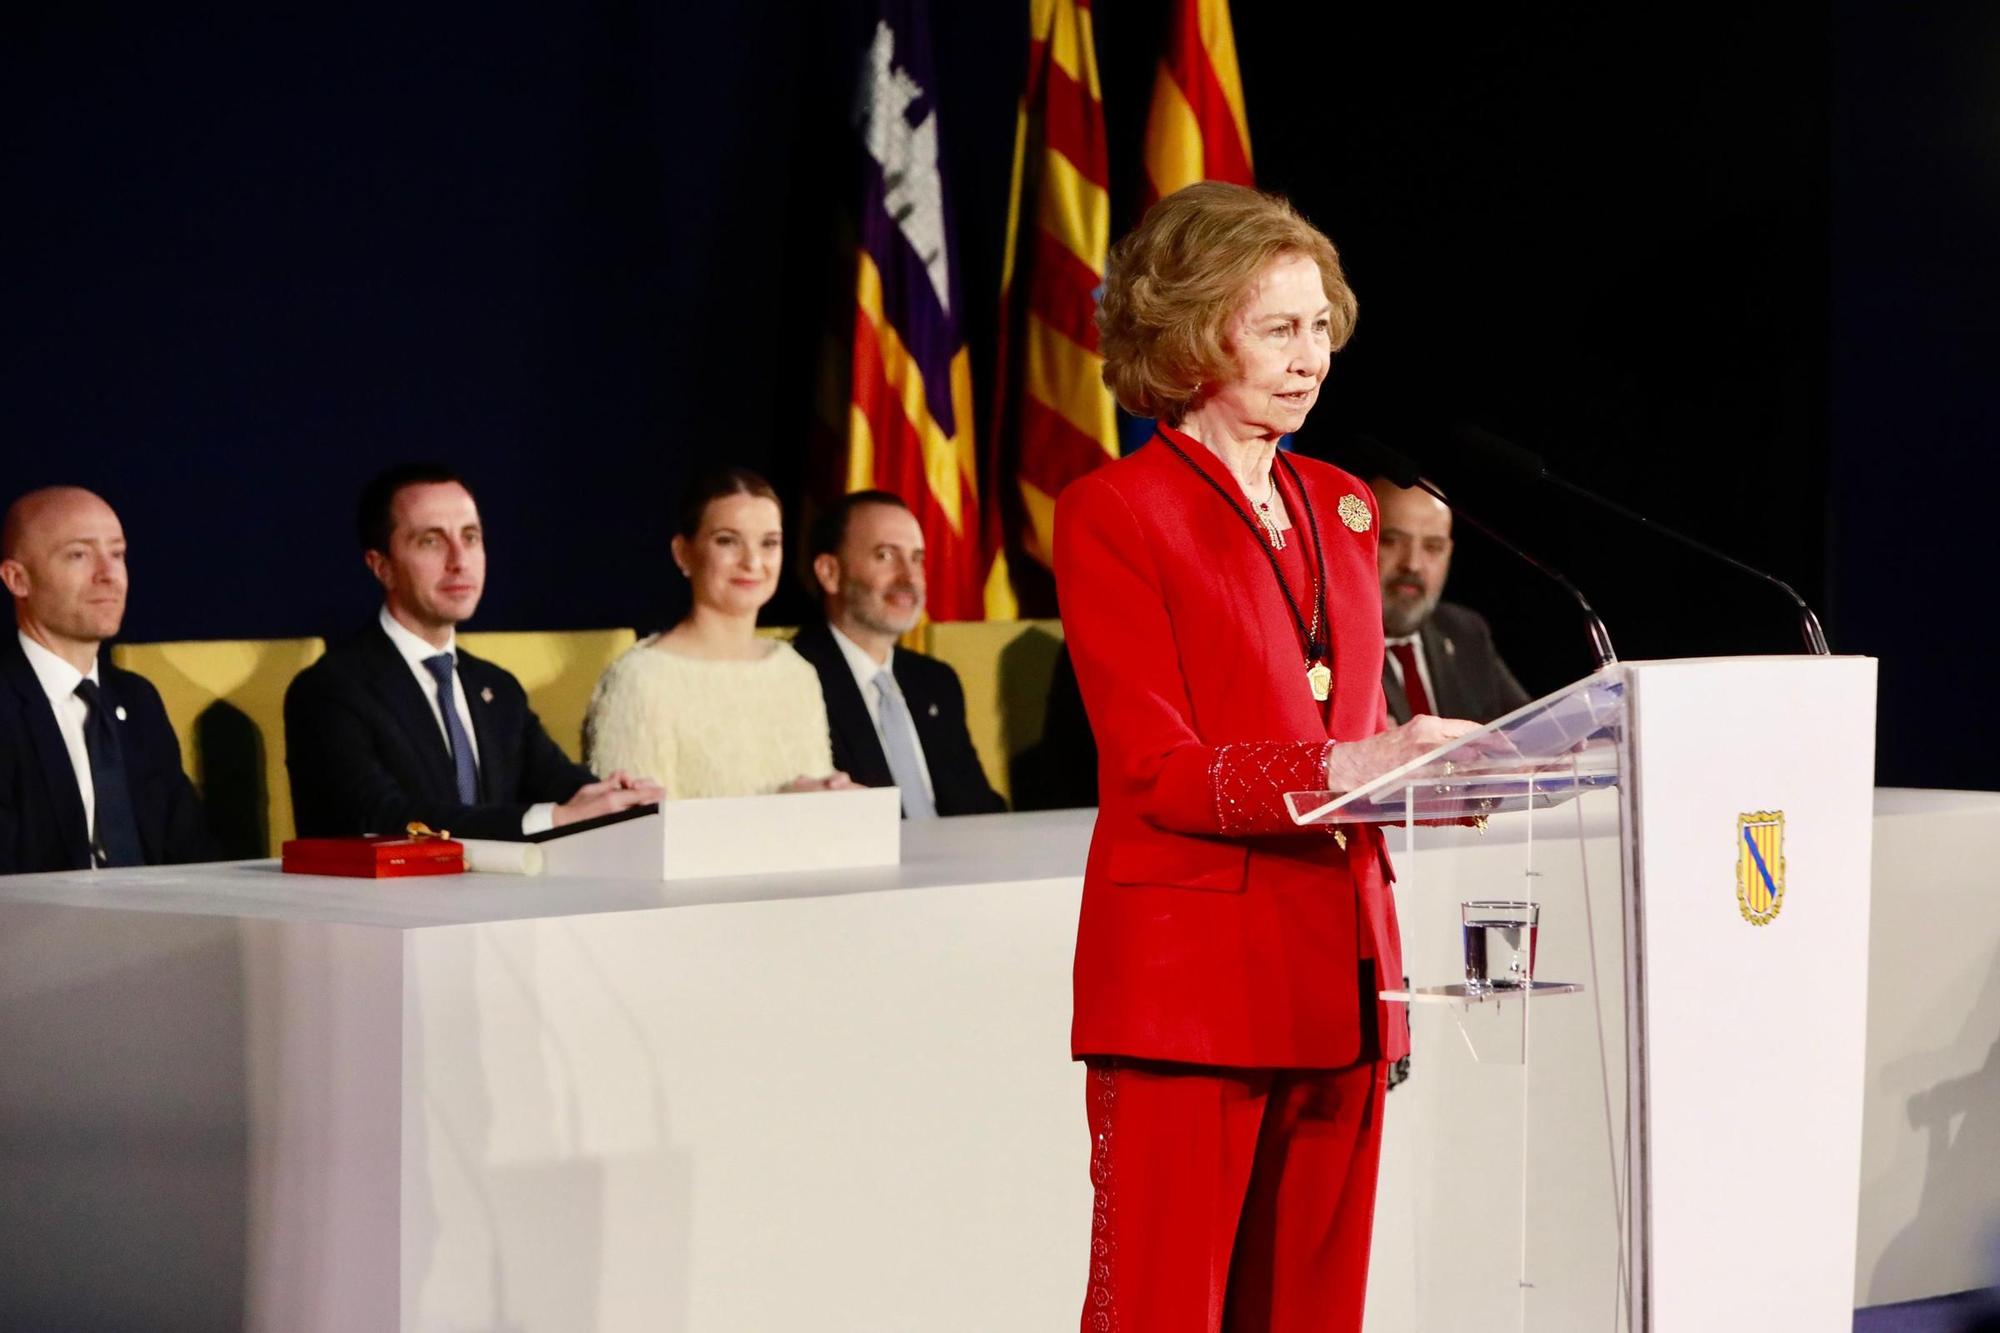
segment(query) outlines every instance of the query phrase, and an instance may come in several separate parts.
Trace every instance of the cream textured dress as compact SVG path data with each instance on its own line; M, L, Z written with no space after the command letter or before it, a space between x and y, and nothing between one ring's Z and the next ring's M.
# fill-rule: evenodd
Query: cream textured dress
M641 641L609 665L594 689L585 726L586 761L599 776L618 770L659 781L672 799L773 793L800 776L825 777L833 770L828 722L817 671L787 643L777 642L765 657L747 662L694 659L657 646L657 634Z

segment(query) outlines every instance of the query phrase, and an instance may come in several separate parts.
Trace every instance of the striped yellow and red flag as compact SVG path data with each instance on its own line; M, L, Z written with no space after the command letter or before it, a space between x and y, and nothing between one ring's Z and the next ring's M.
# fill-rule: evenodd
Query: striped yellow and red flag
M946 173L939 149L936 85L925 0L879 0L878 18L865 61L856 119L866 152L859 228L845 475L846 490L883 489L898 494L916 514L925 534L929 616L937 620L964 620L1015 614L1004 566L995 574L996 553L980 502L970 358L959 322L960 301ZM990 586L1007 594L990 602Z
M1029 69L1018 109L1011 203L1002 276L1002 325L997 364L992 495L1007 520L1007 547L1029 558L1015 573L1026 602L1047 601L1047 577L1033 578L1029 561L1046 569L1051 561L1054 501L1068 482L1118 455L1114 400L1104 385L1095 314L1110 239L1109 164L1089 0L1031 0Z
M1210 180L1253 186L1254 180L1247 115L1227 0L1174 0L1166 47L1155 81L1144 145L1147 205L1190 184Z

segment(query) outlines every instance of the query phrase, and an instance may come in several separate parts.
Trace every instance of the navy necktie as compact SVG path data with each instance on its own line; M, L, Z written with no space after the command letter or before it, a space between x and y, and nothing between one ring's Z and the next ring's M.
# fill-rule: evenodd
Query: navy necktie
M94 806L92 858L96 866L136 866L145 864L116 720L104 702L98 683L86 677L78 683L74 693L86 703L88 711L84 732L94 793Z
M477 799L477 770L470 741L456 707L454 681L454 659L451 653L443 653L423 660L423 664L437 682L439 710L443 720L455 773L457 792L461 804L475 804Z

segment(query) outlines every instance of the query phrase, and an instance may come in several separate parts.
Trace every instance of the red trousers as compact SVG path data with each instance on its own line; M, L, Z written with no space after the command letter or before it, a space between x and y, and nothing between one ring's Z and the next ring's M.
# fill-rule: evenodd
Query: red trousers
M1387 1067L1374 1059L1336 1070L1227 1070L1123 1060L1090 1061L1087 1094L1095 1198L1090 1275L1081 1326L1086 1333L1356 1333L1362 1326Z

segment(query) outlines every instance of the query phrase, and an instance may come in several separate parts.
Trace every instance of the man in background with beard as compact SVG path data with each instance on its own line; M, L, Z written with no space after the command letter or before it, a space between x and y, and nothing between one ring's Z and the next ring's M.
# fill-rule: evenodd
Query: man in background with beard
M826 620L801 628L792 645L819 673L829 721L834 767L864 786L899 786L905 816L911 819L1001 812L1006 805L986 779L967 729L962 685L949 665L897 645L898 638L916 625L925 608L924 539L919 522L900 497L881 490L847 494L821 514L811 529L811 579L822 600Z
M1386 648L1382 685L1392 719L1399 724L1420 713L1489 722L1528 702L1529 696L1497 653L1486 619L1467 607L1440 600L1449 571L1453 547L1451 511L1424 490L1399 488L1384 477L1370 481L1380 509L1378 557Z

